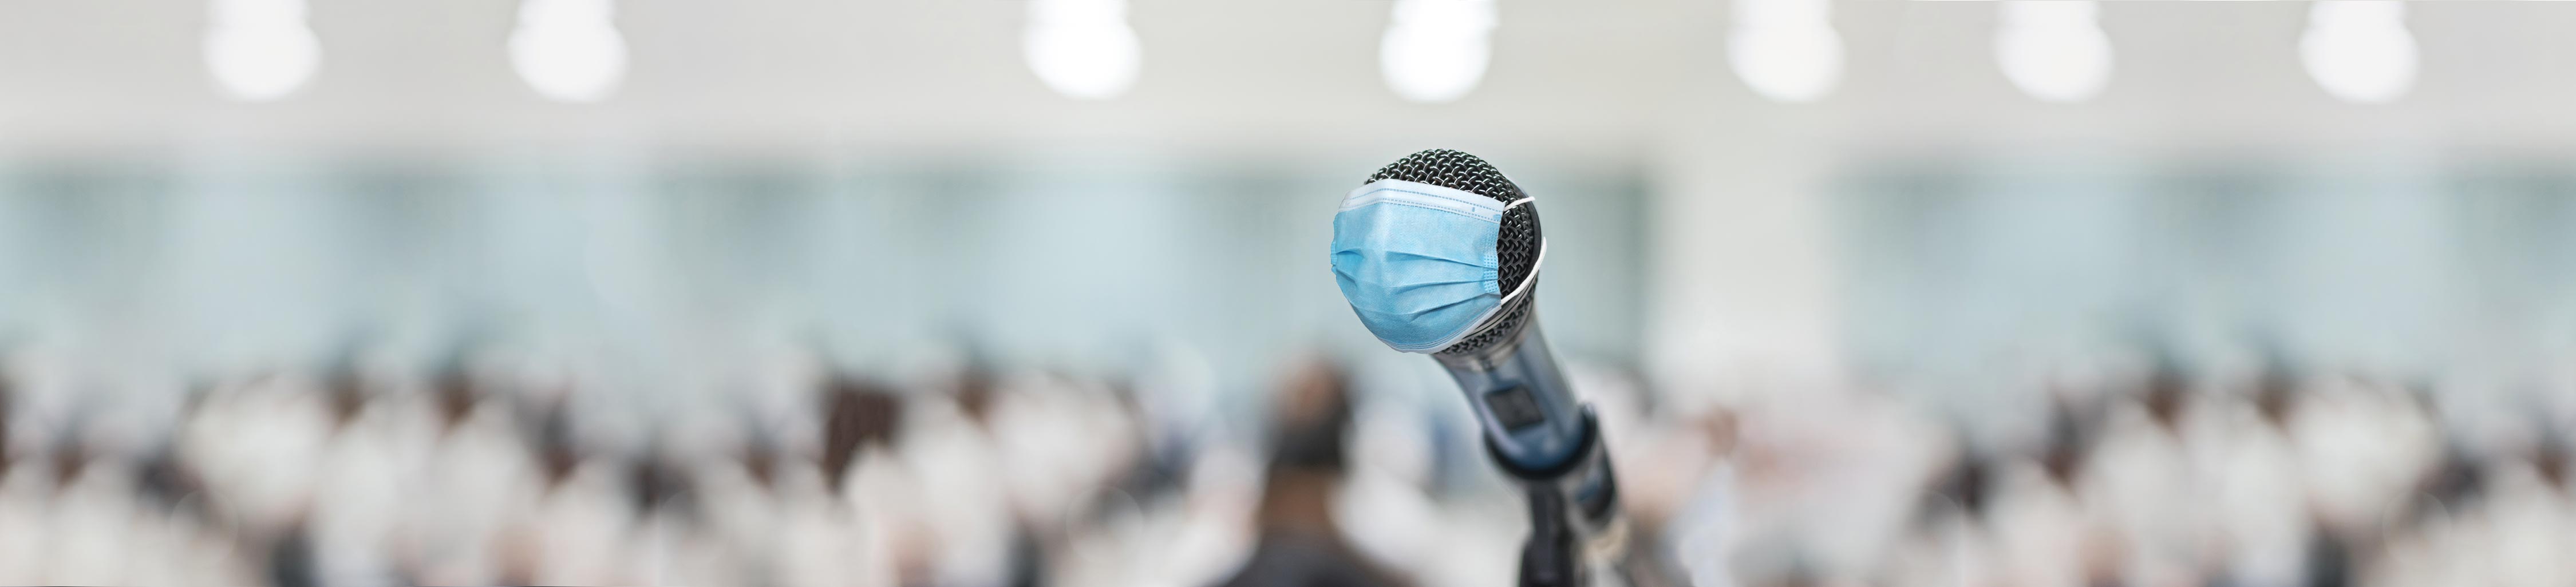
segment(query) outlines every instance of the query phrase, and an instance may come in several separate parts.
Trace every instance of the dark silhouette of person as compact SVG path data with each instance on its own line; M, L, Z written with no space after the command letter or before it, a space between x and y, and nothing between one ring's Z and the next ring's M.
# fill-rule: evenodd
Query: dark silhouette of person
M1264 493L1257 511L1258 543L1251 557L1235 576L1221 584L1230 587L1403 587L1405 583L1374 567L1344 541L1332 517L1334 493L1346 470L1343 439L1352 423L1345 376L1337 366L1317 361L1294 372L1276 399L1270 461Z

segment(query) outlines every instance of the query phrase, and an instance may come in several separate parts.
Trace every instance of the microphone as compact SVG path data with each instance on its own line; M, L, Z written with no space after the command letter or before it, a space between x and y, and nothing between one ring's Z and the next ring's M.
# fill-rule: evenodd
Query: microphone
M1362 323L1393 349L1430 354L1456 381L1479 421L1491 461L1523 488L1531 505L1532 536L1525 546L1520 570L1522 585L1588 585L1592 559L1624 559L1626 529L1599 429L1590 411L1577 402L1538 326L1533 299L1546 248L1534 200L1484 159L1454 150L1434 149L1416 153L1383 167L1346 198L1335 218L1333 263L1338 283Z
M1536 471L1551 469L1572 458L1582 430L1581 414L1534 320L1535 283L1529 283L1529 290L1472 326L1464 338L1432 354L1460 384L1500 459L1516 469ZM1369 182L1404 181L1454 189L1506 205L1531 198L1490 164L1468 153L1434 148L1395 161L1370 176ZM1533 204L1510 207L1501 216L1492 253L1498 262L1497 276L1500 287L1514 287L1535 279L1543 246L1538 214Z

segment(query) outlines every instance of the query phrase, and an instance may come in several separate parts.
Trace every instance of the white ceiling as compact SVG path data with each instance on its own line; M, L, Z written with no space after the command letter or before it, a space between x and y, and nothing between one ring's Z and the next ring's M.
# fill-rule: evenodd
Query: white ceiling
M466 149L608 145L660 148L804 148L829 144L888 149L1116 148L1261 153L1442 142L1617 159L1653 151L1684 133L1740 132L1750 140L1794 136L1846 148L2050 145L2068 142L2174 148L2403 142L2421 145L2560 149L2576 136L2576 2L2415 2L2409 18L2425 54L2417 91L2391 106L2344 105L2326 96L2301 72L2294 49L2308 6L2299 2L2112 2L2101 11L2118 60L2110 88L2092 104L2048 105L2022 96L1994 69L1990 38L1996 9L1991 3L1838 0L1836 19L1850 51L1843 87L1819 104L1771 105L1736 83L1722 56L1727 6L1718 0L1503 0L1492 69L1480 89L1456 104L1408 105L1384 89L1374 68L1390 0L1132 0L1131 21L1145 43L1144 77L1126 96L1106 102L1077 102L1049 92L1019 61L1022 0L622 0L618 20L634 51L625 89L603 104L567 105L543 101L513 76L503 51L516 6L511 0L313 0L312 23L325 48L321 74L298 95L270 104L231 103L211 85L198 52L203 0L0 0L0 148L18 152L389 148Z

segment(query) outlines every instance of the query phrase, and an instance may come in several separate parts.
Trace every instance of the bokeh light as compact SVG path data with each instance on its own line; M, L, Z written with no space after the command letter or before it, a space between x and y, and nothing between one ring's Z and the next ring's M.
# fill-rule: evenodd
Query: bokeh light
M321 59L320 44L314 32L306 25L306 7L303 0L215 0L211 5L210 25L204 40L205 59L210 72L227 95L240 100L258 102L284 98L304 86L318 71Z
M512 65L529 86L547 99L565 102L596 102L613 95L627 71L627 45L613 21L614 6L611 0L527 0L521 5L517 27L510 37L509 46Z
M1138 80L1142 67L1142 46L1135 32L1127 25L1125 0L1031 0L1023 47L1030 68L1048 87L1066 96L1079 99L1109 99L1123 94Z
M1728 40L1729 62L1738 76L1753 90L1771 100L1786 102L1810 102L1829 95L1840 80L1843 64L1842 40L1830 24L1830 0L1742 0L1734 3L1735 26Z
M2001 3L2001 26L1996 38L1996 54L2004 75L2024 92L2043 101L2063 103L2083 102L2097 96L2107 84L2113 72L2113 50L2107 35L2096 22L2097 6L2093 0L2010 0Z
M1498 21L1493 0L1396 0L1391 25L1384 35L1381 50L1381 71L1389 88L1405 100L1427 103L1453 102L1472 92L1484 76L1490 60L1490 33Z
M2382 103L2397 100L2410 90L2415 80L2419 61L2417 42L2404 24L2405 4L2395 1L2326 0L2316 3L2299 45L2301 61L2319 86L2338 99L2359 103Z

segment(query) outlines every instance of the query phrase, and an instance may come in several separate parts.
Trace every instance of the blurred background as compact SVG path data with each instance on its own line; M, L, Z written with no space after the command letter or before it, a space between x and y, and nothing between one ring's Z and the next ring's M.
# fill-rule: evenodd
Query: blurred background
M441 0L0 0L0 584L442 584L999 586L1500 585L1513 581L1526 510L1485 458L1455 385L1428 358L1390 351L1358 325L1327 274L1333 204L1377 167L1423 148L1458 148L1490 160L1542 203L1552 250L1537 296L1555 352L1603 418L1640 547L1702 586L2575 586L2576 268L2576 61L2576 4L2552 2L1947 2L1891 0Z

